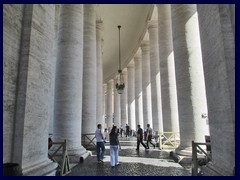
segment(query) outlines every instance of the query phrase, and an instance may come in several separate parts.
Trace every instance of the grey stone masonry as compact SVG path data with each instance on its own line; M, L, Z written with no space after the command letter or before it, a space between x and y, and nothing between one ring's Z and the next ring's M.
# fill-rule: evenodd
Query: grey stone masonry
M123 75L125 86L124 90L121 96L120 95L121 114L121 124L124 128L127 122L128 124L128 115L127 100L127 93L128 85L127 81L128 83L127 78L127 68L126 68L124 69L123 70Z
M4 23L3 30L3 148L3 163L10 162L12 161L13 146L12 142L13 138L15 115L16 107L15 109L16 103L16 90L17 86L18 70L20 57L21 43L21 39L22 25L24 5L16 5L3 4L3 25Z
M107 101L106 108L106 122L107 128L111 128L113 123L113 105L112 101L113 97L113 80L109 80L111 81L108 81L107 86L107 91L106 100L107 98L106 103Z
M134 63L132 62L131 61L127 67L128 73L128 124L130 127L130 129L136 130L136 125L135 121L136 123L135 114L135 92L134 75Z
M134 67L135 73L135 106L136 128L138 124L143 128L143 113L142 96L142 57L140 51L134 57L134 61L135 69Z
M82 74L83 68L83 23L83 5L65 5L60 5L60 12L58 42L58 49L56 71L55 99L54 124L53 141L62 142L66 139L67 141L67 148L69 155L73 157L78 163L81 157L87 153L85 148L83 148L81 144L82 112L81 113L82 105L82 82L83 78Z
M177 90L178 104L179 120L180 132L180 145L176 152L183 155L191 155L192 148L191 147L191 141L200 142L205 142L205 135L209 135L209 127L207 119L203 118L202 119L202 115L208 113L207 108L204 77L202 61L201 48L200 42L198 21L196 5L193 4L189 5L171 5L172 15L173 38L176 79Z
M229 5L219 5L216 4L212 5L197 5L199 19L200 31L202 45L203 63L206 86L206 90L208 106L208 116L210 127L210 132L212 155L212 162L208 164L209 170L213 169L213 171L218 172L218 175L233 175L233 171L235 167L235 100L235 40L234 31L231 24L231 10L229 9Z
M152 127L152 111L151 92L151 86L150 67L150 58L149 41L147 40L145 40L141 42L142 58L142 87L143 105L143 120L144 128L146 128L147 124L150 124L150 127Z
M102 48L103 40L103 22L100 20L99 19L96 23L96 40L97 46L96 44L97 58L97 89L96 93L97 98L96 111L96 123L98 124L102 124L102 127L105 126L104 120L104 116L103 105L104 104L103 97L104 96L103 89L103 73L102 56L103 52Z
M21 166L23 175L54 175L57 165L57 164L48 159L48 151L47 147L48 143L48 129L50 116L51 84L51 53L53 49L54 29L54 5L24 5L24 12L21 42L21 53L20 57L17 98L15 126L13 146L14 150L12 155L13 157L12 161L19 164Z
M161 93L160 71L159 63L159 57L158 38L158 24L157 20L153 20L149 21L148 29L149 35L150 55L150 63L151 81L151 85L152 105L152 117L153 125L152 127L154 131L163 132L162 110Z
M118 127L118 128L120 127L121 119L121 113L120 100L120 96L122 95L118 94L116 87L115 88L115 84L117 83L117 75L114 80L114 90L113 88L114 96L114 125Z
M172 32L171 9L171 5L158 5L158 22L159 56L160 62L161 94L163 107L162 105L163 128L164 132L179 132L179 123L178 114L177 97L176 86L175 67L174 60L173 45Z
M83 97L82 106L82 133L94 133L96 129L96 103L97 97L96 90L97 80L96 71L97 73L96 66L97 62L96 55L96 5L86 4L84 4L84 37L83 60L83 90L82 99Z

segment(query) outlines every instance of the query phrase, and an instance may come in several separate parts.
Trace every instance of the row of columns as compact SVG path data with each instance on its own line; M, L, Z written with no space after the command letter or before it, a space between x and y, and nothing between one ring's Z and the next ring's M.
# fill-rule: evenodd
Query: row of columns
M233 168L235 153L234 127L235 123L235 89L235 70L234 41L235 33L232 29L235 25L228 13L231 8L227 5L190 5L158 5L158 21L151 21L148 28L149 36L149 57L142 44L141 61L135 56L134 61L129 64L126 72L127 86L125 95L114 99L118 108L118 124L125 122L129 124L132 129L137 129L135 124L149 122L155 130L164 131L178 129L178 122L180 131L180 146L176 151L184 155L191 145L191 140L204 142L204 135L209 134L207 121L201 118L202 113L209 113L211 136L214 140L212 144L213 160L213 167L228 175ZM62 141L67 138L69 155L84 156L88 153L81 145L81 133L91 133L95 131L97 122L104 122L97 116L103 114L103 109L97 112L98 107L97 103L103 99L98 100L96 95L103 86L98 86L97 74L101 74L101 62L97 61L101 58L101 28L96 29L95 5L60 5L59 29L57 47L54 114L53 137L54 141ZM34 175L47 174L53 171L58 166L47 158L48 121L50 116L49 107L51 97L50 82L52 65L50 59L54 35L54 5L24 5L23 32L19 81L17 96L13 159L20 164L25 175L33 173ZM113 101L112 89L115 83L111 79L107 85L107 94L106 105L107 119L107 127L112 127ZM44 8L45 16L39 16ZM35 71L40 72L37 77L33 75ZM149 68L144 64L149 59ZM38 48L32 47L38 41ZM205 28L211 24L214 28ZM146 111L148 116L140 112ZM228 150L232 153L226 153L226 146ZM149 109L149 103L153 108ZM42 24L43 28L37 25ZM119 121L121 116L123 121Z
M128 80L128 88L124 91L128 91L128 113L127 122L133 130L136 130L136 125L140 124L145 129L148 123L152 125L154 131L163 132L180 132L180 146L176 151L177 153L187 155L191 152L191 141L194 140L200 142L205 142L205 135L209 135L209 127L205 119L202 119L202 114L207 113L207 107L205 87L201 51L198 21L196 5L158 5L158 19L151 20L148 25L149 40L142 41L141 48L135 55L132 62L127 66ZM114 95L114 124L119 125L119 110L120 104L117 92L115 90ZM181 21L178 20L181 16Z
M235 63L234 48L235 26L233 14L234 8L229 5L213 5L209 6L189 4L191 5L157 5L158 11L158 20L153 20L149 22L148 30L149 36L149 41L142 41L141 46L141 55L137 54L127 67L127 81L128 87L125 91L127 92L127 101L128 111L127 122L132 129L136 130L136 125L139 124L145 127L147 123L151 124L153 129L161 132L165 131L178 132L180 129L180 145L175 152L182 155L191 155L191 143L193 139L196 142L205 142L205 135L209 135L209 121L212 122L211 131L211 139L220 141L216 143L212 142L212 151L218 152L213 157L213 164L209 165L213 171L222 174L231 174L234 167L234 148L234 126L235 120L233 116L235 111L234 102L234 72ZM224 124L228 124L224 131L225 138L217 128L222 129L219 120ZM220 165L223 159L228 162L224 166ZM225 152L227 146L230 151L227 156ZM209 114L209 120L202 116L206 114ZM214 24L214 28L209 28L209 24ZM219 146L223 141L226 146ZM216 52L220 54L214 54L210 52ZM220 70L224 72L220 76ZM218 112L222 109L225 112ZM221 88L220 92L217 88Z

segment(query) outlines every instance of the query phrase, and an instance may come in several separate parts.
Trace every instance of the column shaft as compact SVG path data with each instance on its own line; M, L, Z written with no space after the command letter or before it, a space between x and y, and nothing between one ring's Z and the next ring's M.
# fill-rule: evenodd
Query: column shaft
M82 115L82 132L85 133L94 133L96 129L96 99L97 101L96 92L96 87L97 81L96 83L97 78L96 73L96 13L95 11L96 5L86 4L84 4L84 37L83 58L83 94L82 100L83 98Z
M120 94L118 94L117 90L115 86L115 85L117 82L117 77L115 77L114 82L114 91L113 89L114 95L114 125L117 126L118 129L120 127L121 119L121 115L120 110L121 112L120 105Z
M159 49L160 66L161 82L161 89L162 105L163 129L166 132L179 132L179 125L178 112L177 99L176 84L175 69L173 49L172 29L171 12L171 5L158 5L158 27Z
M234 30L231 25L231 15L228 5L219 5L216 4L212 5L197 5L202 47L203 63L206 86L206 90L208 107L208 116L210 127L210 132L212 155L212 162L208 164L216 172L224 176L233 175L233 170L235 167L235 39Z
M104 95L103 90L103 74L102 57L102 46L103 38L102 40L103 26L103 22L99 20L98 22L97 20L96 28L97 50L97 93L97 98L96 115L96 123L98 124L102 124L102 128L103 127L105 126L104 119L103 103L104 103L103 99Z
M106 121L107 127L108 129L112 127L113 121L113 80L110 80L107 84L107 95L106 99L107 97L106 112L107 112L106 115Z
M191 155L191 144L192 140L199 142L205 142L205 135L209 135L209 130L208 125L206 119L202 119L202 114L207 112L207 107L205 89L205 85L203 73L202 57L201 52L199 32L198 20L197 16L196 5L172 5L172 14L174 55L175 59L176 79L177 88L179 120L180 132L180 146L177 151L177 153L182 154Z
M134 67L135 73L135 110L136 116L135 114L136 120L136 127L139 124L144 130L143 123L143 113L142 96L142 60L140 51L138 55L137 53L134 57L134 61L135 69Z
M71 155L81 156L87 153L85 149L81 146L82 118L82 83L83 75L82 77L83 65L83 57L82 59L83 51L83 5L60 5L60 18L58 40L58 49L56 71L55 93L54 128L53 140L57 142L61 142L67 140L68 153ZM76 161L79 161L78 157Z
M124 128L125 126L128 122L128 114L127 99L128 84L127 77L127 71L125 68L123 71L123 76L125 84L125 88L123 92L120 97L121 111L121 124Z
M57 164L48 159L48 148L47 150L49 122L51 114L50 110L51 90L51 68L52 64L51 57L53 49L54 33L54 5L24 5L24 11L22 31L22 40L20 52L19 71L17 94L14 135L13 142L13 148L12 160L21 166L23 175L29 176L52 175L56 172Z
M152 126L154 131L163 132L162 112L161 97L161 90L159 61L158 42L158 28L157 21L155 20L153 20L149 22L148 33L149 31L150 54L150 59L151 79L151 85L152 105L152 114L153 126Z
M130 129L135 130L136 130L136 126L135 111L135 91L134 74L134 63L131 62L127 67L128 75L128 121L130 128Z
M150 66L150 56L149 45L149 41L143 41L141 45L142 53L142 86L143 104L143 119L144 123L143 127L146 128L148 123L149 125L150 123L150 127L152 127L152 114L151 89L151 85Z

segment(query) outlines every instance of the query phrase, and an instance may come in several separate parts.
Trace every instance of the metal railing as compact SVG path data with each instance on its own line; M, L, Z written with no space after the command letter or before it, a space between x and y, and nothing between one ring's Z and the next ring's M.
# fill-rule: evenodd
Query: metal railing
M199 172L198 171L200 166L199 163L198 153L203 153L207 159L206 158L207 163L209 161L211 161L211 157L206 151L202 149L201 145L205 145L209 147L212 144L208 143L199 143L192 141L192 176L198 176L199 174ZM203 158L204 157L200 158L203 159Z
M159 148L161 149L176 148L178 147L180 143L179 142L179 133L177 132L160 132L159 135Z
M71 172L70 167L69 159L67 151L67 143L65 139L64 142L51 142L52 145L56 145L60 145L52 154L48 153L48 157L52 160L57 163L60 170L60 174L58 175L63 176ZM62 148L62 157L62 163L61 164L53 157L60 156L61 156L61 155L59 155L58 151ZM53 147L55 146L51 146Z

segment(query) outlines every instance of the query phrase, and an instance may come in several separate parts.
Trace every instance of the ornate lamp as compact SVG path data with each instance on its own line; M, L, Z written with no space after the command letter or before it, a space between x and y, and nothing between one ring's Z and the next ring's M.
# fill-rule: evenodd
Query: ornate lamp
M118 24L119 34L119 67L117 79L116 86L115 84L118 94L122 94L125 87L124 80L121 68L121 58L120 54L121 56L120 49L120 30L121 26L119 25Z

